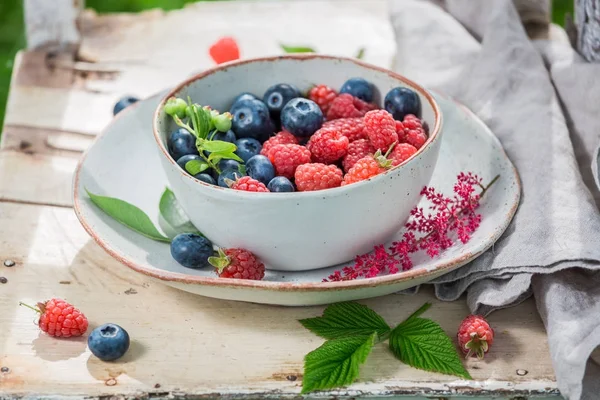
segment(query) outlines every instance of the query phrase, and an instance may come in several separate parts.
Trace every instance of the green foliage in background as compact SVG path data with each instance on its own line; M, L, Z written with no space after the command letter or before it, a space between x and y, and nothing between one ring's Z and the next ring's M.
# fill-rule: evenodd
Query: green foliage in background
M13 60L17 51L25 46L22 0L0 0L0 131L2 126L6 101L10 80ZM86 0L86 7L92 8L100 12L137 12L152 8L162 8L166 10L181 8L187 3L198 1L217 1L215 0ZM553 22L564 26L565 14L573 12L574 0L553 0Z

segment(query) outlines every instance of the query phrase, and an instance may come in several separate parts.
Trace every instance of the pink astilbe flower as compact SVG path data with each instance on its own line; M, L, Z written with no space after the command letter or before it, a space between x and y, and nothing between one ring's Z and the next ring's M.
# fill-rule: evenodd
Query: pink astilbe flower
M413 265L410 254L422 250L429 256L433 258L454 244L454 240L450 237L454 232L462 244L467 243L481 222L481 215L476 212L482 197L489 188L500 176L495 177L487 186L483 186L481 178L474 174L461 172L457 177L457 181L453 188L453 197L447 197L430 187L424 187L421 193L431 204L430 214L426 214L423 208L415 208L411 210L409 220L405 225L406 230L400 241L395 242L387 249L382 245L376 245L373 252L357 256L354 265L345 267L340 271L336 271L323 281L340 281L374 277L384 274L396 274L400 268L404 271L412 269ZM481 190L476 194L476 188Z

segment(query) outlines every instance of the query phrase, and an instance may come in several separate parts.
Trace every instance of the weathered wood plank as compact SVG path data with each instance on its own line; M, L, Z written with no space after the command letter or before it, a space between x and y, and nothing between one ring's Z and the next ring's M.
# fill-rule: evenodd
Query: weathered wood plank
M61 47L78 44L80 37L77 27L77 18L84 5L84 0L54 0L50 2L43 0L23 0L24 4L27 42L28 48L38 48L44 46L57 46Z
M10 259L17 263L9 269L0 263L0 275L7 278L0 299L0 341L3 345L0 355L0 366L9 368L10 372L1 375L1 395L47 396L59 394L63 396L140 395L150 392L211 395L292 397L298 393L302 377L302 361L304 354L319 346L322 341L299 325L297 319L318 315L323 307L287 308L225 301L195 296L146 279L110 258L83 231L71 209L0 203L0 262ZM377 347L362 370L361 381L350 389L373 395L419 394L435 397L457 394L502 394L508 397L534 393L556 393L544 329L531 300L519 307L494 313L489 319L498 331L493 350L485 361L469 360L466 364L476 381L471 382L409 368L395 360L383 346ZM133 340L131 351L123 360L113 363L102 363L91 355L84 339L56 340L39 333L30 310L18 306L19 301L32 303L53 296L60 296L77 304L87 315L93 327L108 321L120 324L128 330ZM393 295L363 302L379 312L391 323L400 321L426 301L435 303L427 315L438 322L453 337L461 318L469 312L464 302L441 303L435 300L430 290L426 289L416 296ZM526 375L517 375L518 368L527 371Z
M83 134L19 126L5 125L1 141L0 148L7 150L20 151L29 154L45 154L59 156L80 158L82 152L86 150L93 141L93 136Z
M575 23L577 31L577 38L576 43L578 52L589 62L600 62L600 0L575 0Z

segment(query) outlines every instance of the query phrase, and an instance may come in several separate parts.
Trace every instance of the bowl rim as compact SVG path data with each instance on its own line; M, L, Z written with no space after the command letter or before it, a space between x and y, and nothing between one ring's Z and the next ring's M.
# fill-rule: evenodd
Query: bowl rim
M185 178L195 182L198 186L214 193L222 193L226 196L233 196L246 199L259 199L263 201L278 201L295 200L305 197L325 197L341 195L358 187L370 184L371 182L384 179L391 174L397 173L403 169L410 168L416 158L429 149L432 142L439 139L442 125L442 114L436 101L428 91L413 81L388 69L364 62L354 58L321 54L291 54L243 59L220 64L190 77L173 88L162 98L155 110L152 123L153 136L162 154ZM336 60L344 60L355 64L361 67L383 73L401 82L426 98L434 113L434 122L430 130L427 140L416 152L401 164L393 167L371 178L348 185L317 191L276 193L275 197L272 193L250 192L228 189L201 181L181 169L169 153L161 139L158 127L159 116L169 98L173 97L184 88L197 81L217 72L242 65L259 62L274 62L282 60L295 60L304 61L313 59Z

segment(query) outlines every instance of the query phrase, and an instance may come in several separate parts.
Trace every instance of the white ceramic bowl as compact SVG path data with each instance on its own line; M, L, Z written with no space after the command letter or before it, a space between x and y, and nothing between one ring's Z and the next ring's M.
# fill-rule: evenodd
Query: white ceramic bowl
M352 59L305 54L246 60L221 65L193 77L172 90L160 103L155 113L153 126L162 164L171 188L195 226L217 246L246 248L256 254L269 269L299 271L326 267L349 261L357 255L370 251L374 245L384 243L402 227L420 197L420 190L429 183L437 161L441 140L441 113L432 96L420 86L395 73ZM174 95L186 99L189 95L193 101L223 111L228 110L233 98L241 92L250 92L260 96L272 85L278 83L290 83L305 91L315 84L326 84L337 89L350 77L361 77L373 83L377 90L375 101L381 105L385 94L394 87L402 86L411 88L420 95L423 117L430 127L429 139L425 145L405 163L368 180L342 187L314 192L279 193L252 193L222 188L201 182L180 169L167 150L167 136L177 127L163 109L166 100Z

